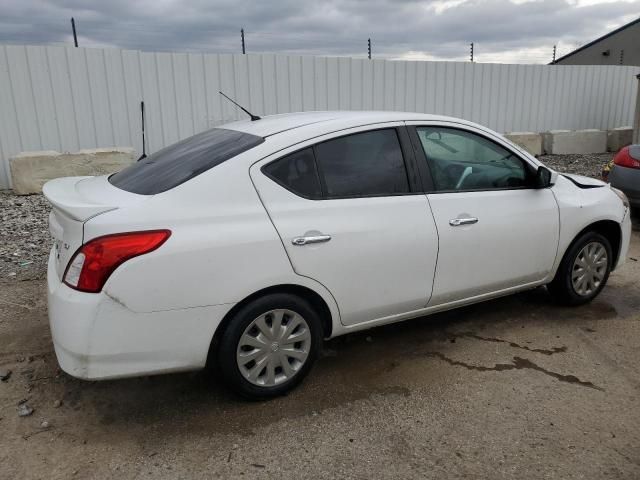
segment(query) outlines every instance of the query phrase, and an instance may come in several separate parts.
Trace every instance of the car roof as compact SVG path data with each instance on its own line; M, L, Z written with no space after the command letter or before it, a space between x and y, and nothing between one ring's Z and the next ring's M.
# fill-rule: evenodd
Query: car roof
M310 125L314 125L328 132L338 129L343 129L378 123L415 120L420 121L454 121L460 123L470 124L470 122L450 117L419 113L380 111L313 111L262 116L260 120L252 121L248 119L226 124L220 126L223 128L236 130L262 137L266 137Z
M441 122L446 125L455 124L474 128L483 132L491 138L505 142L535 166L539 164L538 160L520 147L489 129L473 122L453 117L421 113L409 112L381 111L311 111L263 116L260 120L252 121L248 119L222 125L218 128L232 129L261 137L268 140L262 145L256 148L260 150L257 154L266 156L304 141L343 130L371 125L378 125L390 122Z

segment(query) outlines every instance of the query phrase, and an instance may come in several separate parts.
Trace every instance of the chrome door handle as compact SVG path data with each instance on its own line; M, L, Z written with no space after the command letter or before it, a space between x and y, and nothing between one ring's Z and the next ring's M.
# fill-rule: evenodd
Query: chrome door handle
M292 244L297 246L301 246L309 244L327 242L332 239L330 235L315 235L311 236L296 237L292 239Z
M474 224L478 222L478 218L473 217L470 217L466 218L459 218L451 219L449 222L450 226L457 226Z

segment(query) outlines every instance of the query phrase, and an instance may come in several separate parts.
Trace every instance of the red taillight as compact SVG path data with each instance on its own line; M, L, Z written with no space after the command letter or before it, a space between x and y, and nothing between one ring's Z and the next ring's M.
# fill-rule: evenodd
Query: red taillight
M133 232L109 235L96 238L83 245L73 256L68 265L63 278L64 283L77 290L93 293L100 292L108 278L119 265L134 257L148 253L158 248L168 239L171 234L170 230L155 230L149 231Z
M626 146L617 153L614 158L614 164L623 167L631 168L640 169L640 159L635 158L631 154L629 146Z

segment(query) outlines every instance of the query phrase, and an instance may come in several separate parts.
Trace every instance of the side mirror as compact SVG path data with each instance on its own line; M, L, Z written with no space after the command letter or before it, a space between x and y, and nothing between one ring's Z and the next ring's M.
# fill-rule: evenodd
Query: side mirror
M549 188L552 184L552 172L547 168L543 166L539 166L536 172L534 183L534 187L538 189Z

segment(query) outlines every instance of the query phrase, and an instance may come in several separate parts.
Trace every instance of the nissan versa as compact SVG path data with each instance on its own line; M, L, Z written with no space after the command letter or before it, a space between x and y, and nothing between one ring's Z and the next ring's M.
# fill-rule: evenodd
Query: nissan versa
M213 362L233 390L247 397L264 398L282 394L301 382L315 361L324 339L461 306L544 285L560 301L575 306L592 300L603 288L611 271L624 262L630 239L629 205L623 193L599 181L551 171L526 152L494 132L465 120L421 114L388 112L315 112L271 116L232 123L200 133L166 148L110 176L61 178L46 183L44 193L51 204L50 229L55 240L48 264L48 297L51 328L57 358L63 370L82 379L101 379L197 369Z

